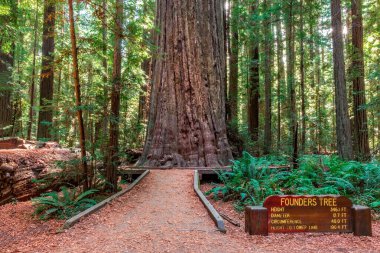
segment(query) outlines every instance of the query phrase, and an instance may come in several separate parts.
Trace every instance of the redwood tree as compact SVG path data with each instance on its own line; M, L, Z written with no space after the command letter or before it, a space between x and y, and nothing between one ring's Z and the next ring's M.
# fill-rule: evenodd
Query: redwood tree
M73 74L75 94L77 117L79 128L80 139L79 139L81 151L81 164L84 176L84 190L87 190L90 186L88 178L88 168L86 159L85 134L84 124L83 119L81 105L82 107L81 98L81 94L79 74L78 59L78 54L76 37L75 30L74 20L73 5L73 0L68 0L69 10L70 33L71 43L71 48L73 68Z
M37 139L51 139L50 127L52 123L53 119L53 110L52 105L53 95L54 73L54 65L53 67L54 59L54 53L55 43L54 38L55 30L55 16L56 14L54 1L50 0L44 0L44 16L43 31L42 54L42 66L40 80L40 108L38 120L38 124Z
M333 49L334 71L335 94L336 124L337 146L338 154L344 159L348 160L353 158L351 133L350 122L348 112L348 106L346 90L345 64L344 59L344 52L342 32L341 9L341 0L331 0L331 15L332 29Z
M138 164L149 166L172 167L176 166L185 167L208 166L208 167L224 165L228 164L232 156L227 139L225 117L226 61L224 38L223 1L215 0L185 0L181 1L173 0L157 0L157 24L160 32L156 37L155 43L158 47L153 67L151 105L146 141L143 154Z
M113 86L112 84L111 103L110 125L109 140L107 166L106 174L107 180L112 186L110 190L113 191L117 191L117 173L118 156L119 134L119 126L120 104L120 98L122 82L121 81L121 53L122 31L123 4L123 0L117 0L116 3L115 28L114 57L112 78Z
M354 129L356 157L364 161L370 157L370 151L368 137L367 112L364 107L366 103L364 76L364 64L363 41L363 32L362 9L362 0L351 0L352 24L352 37L353 53L352 57L353 61L352 63L353 93Z
M228 94L229 102L228 100L229 106L229 110L228 119L229 123L236 124L238 113L238 72L239 44L239 35L238 31L239 17L239 10L238 1L234 0L231 3L231 7L230 30L231 35L230 40L230 51L229 66L230 70L229 77L229 90Z
M259 73L259 44L258 31L259 27L258 23L255 19L254 15L257 15L258 7L258 0L255 0L250 7L251 28L249 52L249 60L250 62L248 91L248 129L251 136L252 141L258 141L259 123L259 97L260 99L259 90L259 80L260 82Z
M14 40L16 39L9 35L10 31L7 30L7 25L16 25L17 15L17 3L14 1L7 0L2 3L10 7L10 11L8 15L0 15L0 23L2 24L2 28L0 30L0 137L9 136L11 132L12 118L12 103L11 99L12 91L13 86L9 84L12 80L12 68L14 64L14 59L15 45ZM8 44L11 44L10 50L6 51L2 49Z

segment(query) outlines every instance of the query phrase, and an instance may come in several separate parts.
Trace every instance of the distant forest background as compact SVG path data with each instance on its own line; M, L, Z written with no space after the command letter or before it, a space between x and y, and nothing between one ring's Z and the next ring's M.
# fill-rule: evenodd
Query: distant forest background
M368 160L371 156L379 153L380 127L380 0L327 1L323 0L297 1L261 0L226 0L224 14L227 60L226 116L229 140L236 158L244 149L256 155L271 154L286 154L294 158L308 153L328 154L337 153L344 159ZM144 146L150 99L152 68L152 61L156 56L152 36L160 32L155 26L155 0L144 1L136 0L124 1L124 7L120 16L115 1L97 0L74 1L74 22L76 33L79 73L81 104L76 104L72 59L72 43L70 35L69 10L66 1L54 0L1 0L0 8L0 137L17 136L26 139L54 140L65 146L73 147L79 145L80 126L77 115L78 111L83 112L83 123L87 149L95 159L103 159L108 141L110 124L118 124L120 132L118 143L120 151L140 148ZM111 113L112 89L114 82L113 65L115 61L114 47L121 42L120 57L121 63L120 105L117 118ZM116 23L122 15L120 30Z

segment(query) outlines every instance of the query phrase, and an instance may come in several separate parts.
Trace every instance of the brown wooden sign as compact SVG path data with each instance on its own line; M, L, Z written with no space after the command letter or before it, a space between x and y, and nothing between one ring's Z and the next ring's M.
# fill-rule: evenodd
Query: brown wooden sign
M346 197L333 195L315 196L292 196L272 196L267 198L263 205L267 209L268 215L268 233L282 233L305 232L353 232L352 211L352 201Z

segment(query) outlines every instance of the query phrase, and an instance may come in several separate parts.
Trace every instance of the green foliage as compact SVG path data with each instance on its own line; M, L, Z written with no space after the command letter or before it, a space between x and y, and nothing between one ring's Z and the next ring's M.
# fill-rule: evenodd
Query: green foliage
M61 187L62 193L55 192L51 192L47 193L41 195L41 197L33 198L32 201L35 206L35 210L34 214L38 216L42 219L56 218L61 219L66 219L71 217L86 209L87 209L96 204L95 200L88 198L91 194L92 195L98 191L93 189L80 193L75 189L71 189L71 190L66 187Z
M267 196L274 195L292 194L299 195L312 195L335 194L346 196L352 199L354 203L369 206L380 212L380 163L375 160L369 163L361 163L353 161L345 162L334 156L329 156L309 155L301 157L299 161L299 168L291 170L284 168L271 168L270 165L282 165L286 163L286 158L271 156L256 158L244 151L242 158L233 162L233 171L220 173L218 177L222 180L222 185L216 186L206 194L212 194L216 199L221 194L224 200L228 200L232 199L237 200L236 207L239 209L247 205L261 205Z

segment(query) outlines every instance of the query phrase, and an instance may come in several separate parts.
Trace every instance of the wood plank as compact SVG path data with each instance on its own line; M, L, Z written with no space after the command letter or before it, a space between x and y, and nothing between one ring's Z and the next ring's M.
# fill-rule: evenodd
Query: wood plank
M207 167L154 167L136 166L119 166L118 170L131 170L135 169L154 170L200 170L205 171L224 170L231 170L232 167L230 166L221 167L217 168Z
M211 218L212 218L216 225L219 231L223 233L226 233L226 231L223 219L212 205L207 199L199 188L200 182L199 177L199 173L196 169L194 172L194 190L207 210Z

